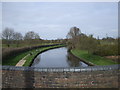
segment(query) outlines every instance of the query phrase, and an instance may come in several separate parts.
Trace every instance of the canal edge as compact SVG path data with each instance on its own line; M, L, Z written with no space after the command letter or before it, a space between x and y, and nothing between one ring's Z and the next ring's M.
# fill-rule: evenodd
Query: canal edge
M49 50L62 47L66 47L64 46L61 46L57 47L52 47L48 49L41 51L33 58L29 66L30 68L33 63L35 58L40 54Z
M90 62L89 62L82 58L80 58L72 53L71 50L72 49L68 50L69 55L70 54L81 61L82 61L90 66L96 66L96 65Z

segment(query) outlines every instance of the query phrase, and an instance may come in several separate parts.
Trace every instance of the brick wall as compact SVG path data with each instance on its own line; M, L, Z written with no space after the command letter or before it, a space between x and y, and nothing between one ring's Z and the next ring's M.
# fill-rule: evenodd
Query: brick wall
M46 69L27 67L19 67L7 66L3 66L2 71L2 87L5 88L117 88L119 87L118 80L119 73L118 66L117 67L113 66L115 68L113 68L109 66L108 67L106 66L101 67L99 66L97 67L95 66L83 68L68 68L64 69L60 68L55 69L55 68L50 69Z

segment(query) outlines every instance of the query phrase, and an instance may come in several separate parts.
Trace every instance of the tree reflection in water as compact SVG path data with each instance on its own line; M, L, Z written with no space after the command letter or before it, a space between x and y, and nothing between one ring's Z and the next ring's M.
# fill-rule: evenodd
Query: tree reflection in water
M67 60L66 60L68 63L70 67L84 67L88 66L88 65L81 61L79 61L81 60L77 58L70 53L68 52L66 56L67 58Z
M47 51L38 55L34 60L32 65L30 66L33 67L85 67L89 65L86 64L78 58L77 58L73 55L71 53L67 52L67 48L63 47L64 48L55 49Z

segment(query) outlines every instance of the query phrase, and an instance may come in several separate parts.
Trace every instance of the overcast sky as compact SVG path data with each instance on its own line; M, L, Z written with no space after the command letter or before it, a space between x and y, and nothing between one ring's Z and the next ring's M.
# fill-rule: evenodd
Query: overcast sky
M25 33L29 31L33 31L39 34L42 39L51 39L66 38L66 36L68 32L71 27L75 26L81 29L81 33L82 32L88 35L91 34L95 35L93 36L95 37L99 36L101 38L106 37L106 33L109 36L114 37L116 38L118 34L118 3L116 2L107 2L102 3L98 2L99 3L87 2L74 2L76 3L70 2L45 2L9 2L5 3L2 3L2 15L3 15L2 19L3 29L7 27L12 28L14 28L15 31L20 32L24 35Z

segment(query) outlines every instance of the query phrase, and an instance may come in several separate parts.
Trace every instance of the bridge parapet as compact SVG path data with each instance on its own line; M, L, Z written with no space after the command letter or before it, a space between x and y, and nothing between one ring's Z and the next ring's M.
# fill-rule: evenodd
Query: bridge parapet
M102 71L111 70L115 70L120 69L120 64L116 65L112 65L100 66L95 66L81 67L73 67L75 68L69 67L63 67L65 68L61 67L41 67L43 68L39 67L26 67L12 66L2 66L2 70L15 70L30 71L35 71L50 72L82 72L86 71L84 72L89 71Z
M120 83L118 79L119 79L120 71L119 69L120 65L111 65L109 66L91 66L87 67L71 68L40 68L28 67L24 67L6 66L2 66L2 68L1 67L0 71L2 70L2 87L5 88L119 88L119 83Z

